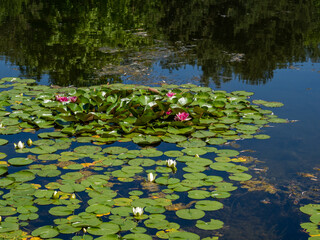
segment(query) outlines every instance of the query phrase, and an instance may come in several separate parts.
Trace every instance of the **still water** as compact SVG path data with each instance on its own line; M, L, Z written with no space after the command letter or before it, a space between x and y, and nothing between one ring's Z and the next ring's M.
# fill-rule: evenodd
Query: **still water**
M263 129L263 133L272 136L266 140L246 140L236 143L235 147L239 150L251 150L245 153L262 162L253 167L256 176L273 185L278 191L272 194L264 191L248 191L243 189L233 193L233 197L226 201L224 210L219 217L226 223L221 239L231 240L248 239L301 240L308 239L308 235L302 232L299 224L308 220L307 216L299 212L299 207L307 203L318 203L320 199L318 184L319 179L320 133L320 60L320 4L317 0L221 1L137 1L133 0L101 1L44 1L22 0L12 1L0 0L0 78L9 76L36 79L40 85L85 86L119 82L151 85L191 83L227 91L242 90L255 92L251 99L260 99L284 102L284 107L273 110L278 117L290 119L291 123L272 126ZM302 174L307 173L314 175L313 180Z

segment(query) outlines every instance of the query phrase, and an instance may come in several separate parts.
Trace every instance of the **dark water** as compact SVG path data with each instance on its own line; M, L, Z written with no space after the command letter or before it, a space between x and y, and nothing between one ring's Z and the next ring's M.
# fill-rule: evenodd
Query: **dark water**
M233 193L233 197L225 201L225 207L217 216L225 222L226 228L221 233L221 239L251 239L298 240L307 239L308 235L301 231L299 224L308 220L305 215L299 213L299 206L311 202L319 202L318 178L312 180L297 173L309 173L318 176L320 149L320 62L320 2L316 0L277 0L191 1L121 1L64 1L0 0L0 77L14 76L37 79L40 84L68 85L83 86L118 82L154 85L162 83L191 83L228 91L243 90L256 92L252 98L283 102L285 106L273 111L280 117L298 121L287 124L277 125L262 129L264 133L272 137L267 140L248 140L237 142L239 150L255 150L244 154L257 158L260 162L255 168L267 168L266 173L255 170L257 177L273 185L279 191L275 193L241 190Z

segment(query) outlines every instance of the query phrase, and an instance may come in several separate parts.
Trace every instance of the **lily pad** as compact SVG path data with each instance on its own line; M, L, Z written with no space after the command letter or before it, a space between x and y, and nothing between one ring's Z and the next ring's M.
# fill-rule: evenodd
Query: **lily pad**
M38 236L42 238L52 238L60 234L59 233L59 232L55 227L51 226L43 226L38 228L35 230L31 232L32 236L34 236L38 237Z
M176 210L176 214L179 218L191 220L195 219L199 219L203 217L204 217L205 214L204 211L197 209L181 209L177 211Z
M218 220L211 219L210 222L206 222L199 220L197 221L196 226L197 227L204 230L214 230L222 228L224 224L222 221Z

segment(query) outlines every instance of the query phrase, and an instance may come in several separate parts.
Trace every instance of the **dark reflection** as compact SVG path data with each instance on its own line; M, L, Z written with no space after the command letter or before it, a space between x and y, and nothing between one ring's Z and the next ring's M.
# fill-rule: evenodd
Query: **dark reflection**
M203 71L200 81L202 85L207 85L212 81L218 86L223 82L229 81L235 77L250 84L264 84L272 79L274 69L286 67L294 62L309 60L319 61L320 20L320 3L315 0L271 0L266 1L240 0L223 1L209 0L202 1L196 0L182 1L162 0L142 2L136 0L66 1L16 0L18 1L0 0L0 54L5 55L7 60L19 67L23 77L32 77L40 79L42 74L49 73L50 83L61 85L88 85L121 81L121 75L137 75L136 81L145 76L144 69L151 67L154 62L159 61L162 67L168 69L178 69L187 64L198 65ZM166 54L158 50L164 46Z

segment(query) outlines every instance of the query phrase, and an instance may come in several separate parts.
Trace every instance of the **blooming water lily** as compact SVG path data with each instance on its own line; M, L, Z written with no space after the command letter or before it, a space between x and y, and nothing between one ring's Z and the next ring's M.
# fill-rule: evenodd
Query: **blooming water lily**
M52 196L53 199L58 199L59 198L59 194L58 191L54 191L53 195Z
M142 215L144 211L143 208L139 207L135 207L137 208L133 207L133 212L134 216L138 217Z
M24 143L23 143L20 141L19 140L18 144L14 143L14 147L17 149L23 149L25 147Z
M189 119L189 114L185 112L180 113L179 111L178 115L177 113L174 119L176 121L187 121L191 119L190 117Z
M75 96L69 97L61 96L57 95L56 97L55 95L56 100L62 103L76 102L77 101L77 97Z
M148 173L148 180L149 182L153 182L155 179L155 175L152 174L154 173Z
M167 167L174 168L176 167L176 161L171 159L168 159L167 161L166 159L166 163Z
M176 93L170 92L169 91L166 95L170 98L174 96L175 94L176 96Z

